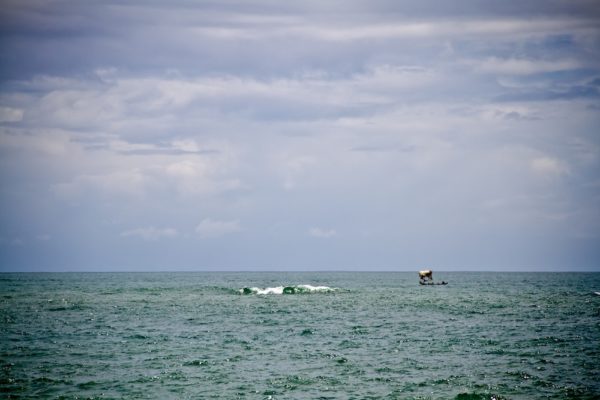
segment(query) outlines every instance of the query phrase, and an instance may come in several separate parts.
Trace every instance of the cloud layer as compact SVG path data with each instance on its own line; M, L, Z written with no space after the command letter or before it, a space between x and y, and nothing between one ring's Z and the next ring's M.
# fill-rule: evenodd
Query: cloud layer
M7 2L0 11L0 171L0 269L212 269L415 269L424 266L459 269L600 269L600 210L600 140L598 136L600 101L600 14L592 1L502 2L467 0L452 3L376 1L278 3L269 1L144 3Z

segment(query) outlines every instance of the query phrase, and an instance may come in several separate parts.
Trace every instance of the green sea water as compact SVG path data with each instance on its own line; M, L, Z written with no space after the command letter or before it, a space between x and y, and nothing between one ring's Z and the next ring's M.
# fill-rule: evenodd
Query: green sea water
M436 279L448 281L448 286L419 286L417 273L269 273L0 273L0 398L73 399L77 398L226 399L600 399L600 295L600 273L462 273L436 272ZM282 294L258 294L260 289L288 287L307 287ZM328 290L304 290L315 286L328 286Z

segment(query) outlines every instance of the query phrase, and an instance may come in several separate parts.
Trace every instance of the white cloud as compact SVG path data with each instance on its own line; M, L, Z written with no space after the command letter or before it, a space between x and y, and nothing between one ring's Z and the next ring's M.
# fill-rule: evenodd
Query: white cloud
M511 58L505 59L493 57L480 61L467 62L477 70L487 73L514 75L526 75L538 73L555 72L579 68L583 65L579 61L570 59L554 60L544 60L522 59Z
M208 120L224 117L221 113L225 112L229 119L232 114L238 114L245 119L273 115L272 108L276 105L278 118L283 119L289 114L321 113L342 108L371 106L391 104L417 88L435 87L444 77L429 69L413 66L386 64L372 66L363 71L339 79L311 74L304 74L266 80L255 77L243 78L231 75L205 76L194 78L175 78L153 77L138 79L118 76L112 84L103 86L87 85L85 81L58 80L54 89L40 98L32 98L29 108L37 123L51 127L74 130L94 130L113 136L109 147L120 152L156 149L156 143L141 142L137 136L135 141L126 141L127 137L143 130L146 136L153 134L161 135L178 127L191 131L197 125L204 126ZM185 151L198 151L203 149L193 138L182 137L169 140L174 149ZM45 91L44 85L32 79L29 83L32 90Z
M24 115L24 111L25 110L8 107L0 107L0 123L5 122L18 122L22 120Z
M156 145L148 143L130 143L124 140L110 140L107 144L109 149L115 152L128 153L141 152L148 151L152 151L157 149Z
M108 174L90 175L79 175L69 182L61 183L53 185L53 191L60 196L71 198L76 198L83 195L89 194L90 191L108 196L118 195L134 197L139 197L144 195L146 186L151 179L141 170L136 168L131 170L117 171Z
M204 163L197 161L183 160L178 162L167 165L165 169L168 175L175 177L182 178L197 178L201 177L209 172L208 166Z
M166 175L174 184L180 194L188 196L193 195L208 195L235 190L242 187L242 183L238 178L226 176L225 173L234 161L220 159L183 160L168 164L164 169Z
M202 150L196 141L191 139L186 139L188 140L174 140L172 143L172 147L175 149L180 150L186 152L197 152Z
M562 161L555 158L547 157L539 157L532 160L530 164L531 167L534 172L543 176L556 177L569 174L570 170L567 164Z
M317 164L317 159L312 156L303 155L291 156L287 154L276 158L275 163L279 165L284 176L283 185L284 189L288 190L292 190L296 188L298 182L298 178L304 174L306 170L311 168Z
M308 234L313 237L327 239L336 236L337 234L336 230L332 229L323 229L318 227L314 227L310 229L309 228Z
M138 237L146 241L155 241L164 238L172 238L178 236L177 230L170 228L163 228L147 227L145 228L139 228L126 231L122 232L119 236L126 237Z
M214 238L224 236L230 234L236 233L242 231L242 228L238 220L224 221L214 220L207 218L202 220L195 230L201 238Z
M205 26L186 29L186 33L197 38L211 37L217 40L262 40L274 37L310 38L327 41L339 42L372 39L417 39L480 36L491 37L505 36L510 37L516 37L553 34L564 32L586 32L593 28L592 23L568 18L547 18L533 19L511 18L472 18L459 21L448 19L432 19L419 21L411 20L398 20L393 23L372 23L356 21L351 25L330 20L319 23L305 23L300 20L291 21L270 25L263 24L223 27L211 27Z

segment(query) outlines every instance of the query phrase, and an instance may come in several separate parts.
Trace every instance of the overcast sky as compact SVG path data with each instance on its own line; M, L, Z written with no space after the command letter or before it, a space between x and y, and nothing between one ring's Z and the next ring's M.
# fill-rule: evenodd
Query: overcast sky
M41 1L2 1L0 21L0 270L412 270L428 267L441 270L600 270L600 8L595 0L333 1Z

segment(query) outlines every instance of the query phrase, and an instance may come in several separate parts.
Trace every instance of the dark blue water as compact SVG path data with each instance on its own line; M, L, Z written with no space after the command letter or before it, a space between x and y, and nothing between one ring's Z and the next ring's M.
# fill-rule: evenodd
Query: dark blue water
M410 399L585 399L600 398L600 295L600 273L438 273L436 278L450 282L447 286L419 287L417 273L114 273L0 274L0 398L36 398L267 399L366 399L387 398ZM272 288L299 285L328 286L334 290L302 290L295 294L241 295L238 290L245 287Z

